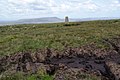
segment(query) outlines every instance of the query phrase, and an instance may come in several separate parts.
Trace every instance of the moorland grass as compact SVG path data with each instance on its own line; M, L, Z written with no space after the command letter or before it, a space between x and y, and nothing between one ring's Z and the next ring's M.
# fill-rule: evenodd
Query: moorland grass
M120 20L104 20L102 21L96 21L78 22L71 22L66 24L64 23L58 23L40 24L30 24L16 25L4 26L0 27L0 55L5 55L12 54L18 52L29 50L35 51L34 50L38 49L47 48L45 47L61 50L66 46L76 47L92 43L92 42L96 43L99 47L105 48L107 46L103 44L102 41L103 38L111 38L111 37L120 35Z

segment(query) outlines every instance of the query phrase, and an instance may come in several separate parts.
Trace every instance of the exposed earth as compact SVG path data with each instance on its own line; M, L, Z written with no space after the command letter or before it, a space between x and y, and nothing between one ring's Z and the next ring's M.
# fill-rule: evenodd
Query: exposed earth
M43 50L40 49L33 53L29 51L30 52L22 52L11 55L0 57L0 74L10 72L11 74L14 73L21 71L27 74L29 73L34 74L39 70L41 69L45 71L46 73L50 75L54 75L54 79L57 80L65 80L67 76L67 79L70 80L84 80L84 76L80 75L81 74L86 73L84 74L92 75L96 76L100 78L100 80L120 80L120 39L118 36L117 38L109 39L105 39L102 41L106 43L111 47L108 49L103 49L96 47L95 43L91 43L91 44L80 47L73 48L69 47L67 47L61 52L51 49L48 48Z

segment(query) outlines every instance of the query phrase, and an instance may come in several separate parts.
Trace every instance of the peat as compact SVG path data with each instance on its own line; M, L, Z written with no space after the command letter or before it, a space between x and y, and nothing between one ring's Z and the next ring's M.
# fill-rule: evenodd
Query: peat
M45 72L49 74L50 75L55 75L55 78L55 80L63 80L65 79L60 79L58 78L65 75L59 73L58 71L64 71L64 73L68 71L69 72L68 70L72 70L74 72L75 69L75 72L82 72L88 74L92 74L96 76L100 76L101 78L101 80L120 80L120 38L113 38L115 39L104 40L104 42L105 42L111 46L111 48L109 49L101 49L95 46L97 45L93 44L90 44L85 46L74 48L65 48L63 52L62 50L61 52L51 49L48 48L44 50L36 50L36 52L35 53L27 52L22 52L11 55L0 57L0 74L7 73L15 73L19 71L21 71L25 73L26 74L36 74L39 69L40 68L44 68ZM76 79L74 80L78 80L80 79L76 77ZM69 79L72 80L73 78ZM60 75L58 76L56 76L56 75Z

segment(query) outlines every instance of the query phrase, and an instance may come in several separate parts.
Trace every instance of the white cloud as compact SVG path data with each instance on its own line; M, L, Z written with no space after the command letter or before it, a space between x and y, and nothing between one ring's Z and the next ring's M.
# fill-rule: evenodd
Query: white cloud
M114 0L112 5L113 7L117 7L118 8L119 7L120 9L120 1L118 0Z
M48 12L57 13L62 12L66 13L64 12L69 12L81 9L84 8L82 9L94 11L97 9L97 5L96 5L90 0L80 3L80 1L77 2L79 3L72 3L72 0L68 1L60 2L62 3L57 3L57 1L55 0L9 0L5 3L8 3L8 5L6 5L7 7L3 7L7 9L8 8L8 11L12 13L20 13L24 12L22 13L34 12L34 10L39 12L40 10L44 12L45 11L47 10ZM75 2L78 0L74 1Z
M72 1L67 2L69 1L64 1L64 3L59 4L55 7L51 7L51 10L55 13L60 13L61 12L66 13L67 11L67 13L71 12L75 12L76 10L76 12L84 10L84 11L93 12L97 10L98 8L98 6L91 0L86 1L82 2L81 2L78 0L74 1L70 0Z
M79 6L87 10L92 11L96 11L99 7L93 2L91 1L93 0L89 0L85 2L79 4Z
M85 14L92 13L96 13L101 11L102 12L108 12L113 10L117 10L120 9L120 0L108 0L109 4L103 3L105 1L97 3L99 2L96 1L98 0L0 0L0 13L5 15L9 17L18 16L22 15L26 16L30 15L32 17L34 15L38 16L39 17L51 15L55 16L54 15L66 14L64 15L69 14L73 14L71 13L79 14L83 13ZM1 18L1 14L0 16Z

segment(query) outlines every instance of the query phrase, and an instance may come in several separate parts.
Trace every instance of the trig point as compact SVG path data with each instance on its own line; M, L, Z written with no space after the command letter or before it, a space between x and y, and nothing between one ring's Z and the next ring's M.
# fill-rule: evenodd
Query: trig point
M67 15L65 18L65 22L69 22L69 19Z

